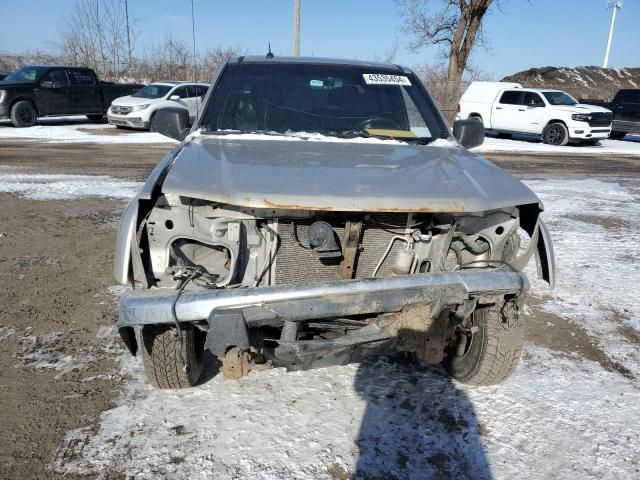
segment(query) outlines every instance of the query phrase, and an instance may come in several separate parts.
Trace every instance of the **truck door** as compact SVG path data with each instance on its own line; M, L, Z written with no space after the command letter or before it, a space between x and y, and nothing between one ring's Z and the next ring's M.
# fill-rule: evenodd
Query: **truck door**
M522 90L505 90L500 96L497 102L493 104L493 109L491 113L491 124L493 129L505 131L518 131L515 121L521 107L520 102L520 98L522 94Z
M52 69L40 79L38 87L34 91L36 98L36 105L41 115L52 115L74 113L70 110L69 95L69 83L65 69Z
M545 126L544 117L545 109L546 105L538 93L525 91L520 97L520 103L515 120L517 131L523 132L540 134Z
M103 113L103 104L100 85L98 85L92 72L88 69L76 68L69 68L67 71L70 82L70 97L73 113L85 114L90 113Z

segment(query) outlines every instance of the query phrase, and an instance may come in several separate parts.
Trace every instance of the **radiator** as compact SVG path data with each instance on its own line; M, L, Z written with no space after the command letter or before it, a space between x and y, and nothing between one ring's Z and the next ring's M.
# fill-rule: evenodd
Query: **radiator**
M280 238L280 244L275 263L275 284L292 284L318 281L329 281L338 279L338 272L341 256L323 257L313 250L304 248L295 240L293 232L293 221L286 219L281 219L278 224L278 234ZM368 220L352 217L351 221L363 220L363 225L360 237L360 247L356 257L355 278L364 278L371 277L377 264L394 236L404 233L404 227L407 222L407 214L379 214L371 216ZM396 241L391 251L376 276L380 277L389 276L395 260L396 252L405 245L402 241ZM309 225L318 219L294 220L298 239L302 242L306 242ZM334 218L321 218L331 224L342 244L346 219ZM402 226L402 228L394 228L379 224Z

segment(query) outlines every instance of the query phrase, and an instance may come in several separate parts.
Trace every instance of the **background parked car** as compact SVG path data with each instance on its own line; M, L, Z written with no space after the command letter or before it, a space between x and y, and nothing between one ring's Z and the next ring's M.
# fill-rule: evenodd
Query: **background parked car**
M201 104L202 100L210 85L203 83L195 83L172 81L150 83L135 94L115 99L107 114L109 123L121 127L125 127L155 130L154 124L155 112L160 108L172 106L183 107L189 111L190 122L194 121Z
M627 133L640 134L640 89L621 89L616 94L611 102L607 102L602 100L594 100L588 99L583 101L590 104L598 105L611 110L613 113L612 131L610 137L614 139L623 139Z
M598 140L607 138L610 134L613 115L610 110L597 106L581 104L567 93L559 90L523 88L520 84L497 82L473 82L461 98L456 119L476 119L482 122L486 129L492 129L502 134L521 133L541 135L543 142L553 145L566 145L571 138L589 144L595 144Z
M97 121L102 120L107 109L113 99L137 90L142 86L138 84L113 84L100 81L93 70L86 68L59 66L25 66L8 75L0 85L0 118L10 118L14 127L28 127L34 125L39 117L57 115L86 115L90 120Z

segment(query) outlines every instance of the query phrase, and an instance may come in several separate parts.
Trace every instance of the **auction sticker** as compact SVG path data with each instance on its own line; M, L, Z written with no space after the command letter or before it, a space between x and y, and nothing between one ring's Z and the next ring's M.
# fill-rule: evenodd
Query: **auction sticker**
M411 83L408 77L404 76L385 74L374 74L363 74L364 81L368 85L390 85L411 86Z

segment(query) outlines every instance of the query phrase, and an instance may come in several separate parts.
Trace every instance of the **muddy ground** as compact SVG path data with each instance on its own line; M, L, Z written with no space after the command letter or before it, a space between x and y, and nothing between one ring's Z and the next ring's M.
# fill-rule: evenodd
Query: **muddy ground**
M46 469L64 433L72 428L91 424L91 419L110 406L118 391L120 381L115 364L119 349L104 332L113 325L115 312L108 288L112 286L112 257L117 217L124 204L121 200L87 198L76 200L37 201L0 193L0 339L0 426L0 478L59 478ZM164 145L55 145L3 142L0 146L0 166L23 167L35 173L103 174L142 180L163 154L172 147ZM559 157L492 155L492 160L519 176L596 175L600 176L635 177L640 173L640 159L596 157ZM530 303L532 312L528 335L530 341L559 352L574 353L598 362L606 368L626 374L624 366L612 363L579 327L560 318L537 311L535 300ZM76 365L78 360L89 359L83 370L65 371L65 364Z

